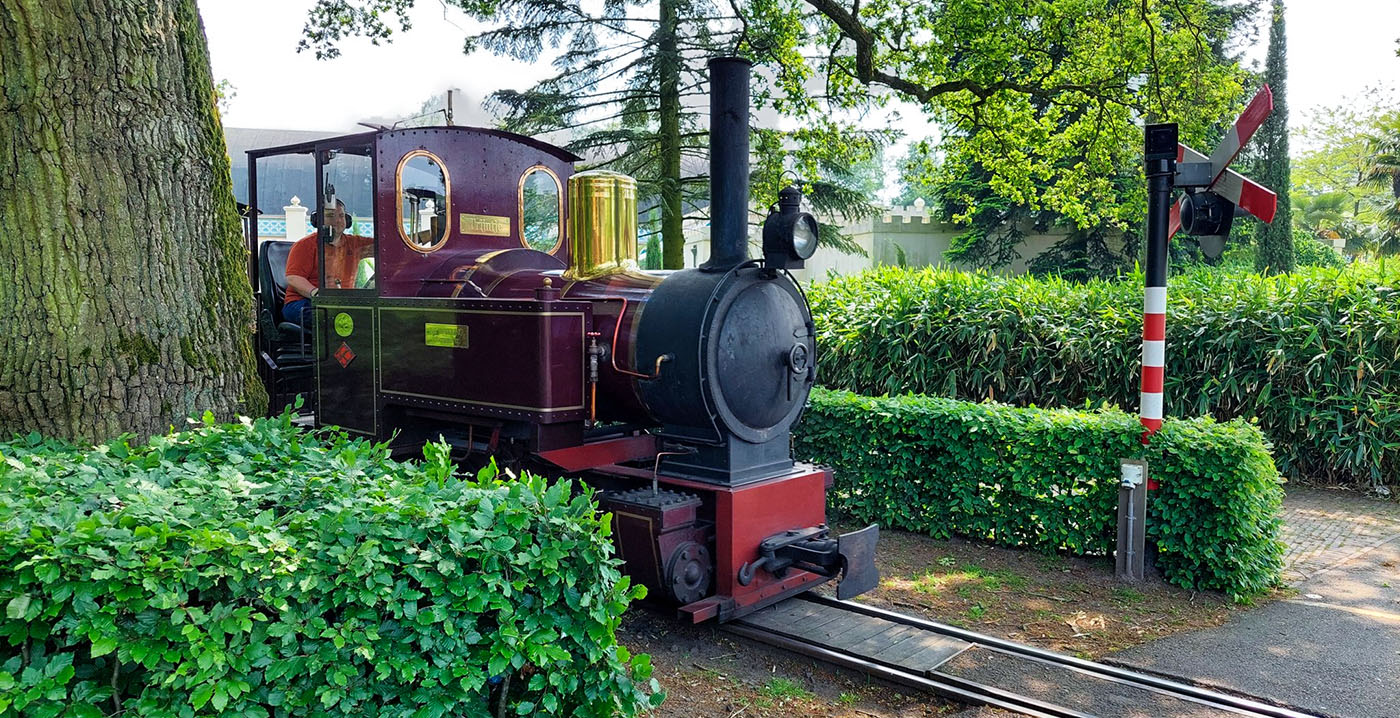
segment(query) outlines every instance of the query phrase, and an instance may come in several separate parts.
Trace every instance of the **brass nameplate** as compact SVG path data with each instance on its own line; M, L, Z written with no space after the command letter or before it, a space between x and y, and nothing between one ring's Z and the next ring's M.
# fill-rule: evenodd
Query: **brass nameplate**
M453 324L425 323L425 344L429 346L453 348L469 348L469 326Z
M487 215L467 213L460 213L459 218L459 233L464 234L503 237L510 237L510 218L506 216Z

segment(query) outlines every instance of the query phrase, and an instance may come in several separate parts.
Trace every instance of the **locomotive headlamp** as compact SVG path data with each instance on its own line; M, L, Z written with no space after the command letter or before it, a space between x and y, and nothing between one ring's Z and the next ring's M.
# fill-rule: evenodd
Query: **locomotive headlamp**
M763 247L765 266L774 269L800 269L816 250L819 242L819 224L812 215L801 210L802 194L796 187L789 186L780 191L778 203L771 208L763 228Z

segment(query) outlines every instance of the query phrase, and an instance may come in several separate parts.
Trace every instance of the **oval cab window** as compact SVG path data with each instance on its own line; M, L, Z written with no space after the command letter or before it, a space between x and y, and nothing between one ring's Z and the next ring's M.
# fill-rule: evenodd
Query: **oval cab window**
M417 251L427 253L440 248L448 238L450 211L449 187L450 180L441 160L429 152L418 150L405 155L398 165L395 184L398 201L398 224L402 238L407 245Z
M519 199L521 211L520 223L522 234L522 244L529 248L550 254L561 244L562 208L562 195L558 177L545 166L535 166L526 171L520 180Z

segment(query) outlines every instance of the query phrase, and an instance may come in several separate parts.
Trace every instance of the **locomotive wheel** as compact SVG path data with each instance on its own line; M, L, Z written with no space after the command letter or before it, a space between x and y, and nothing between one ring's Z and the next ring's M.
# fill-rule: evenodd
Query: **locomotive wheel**
M710 589L713 565L707 548L695 542L685 542L676 548L668 561L664 579L667 590L671 598L682 605L691 603L705 597Z

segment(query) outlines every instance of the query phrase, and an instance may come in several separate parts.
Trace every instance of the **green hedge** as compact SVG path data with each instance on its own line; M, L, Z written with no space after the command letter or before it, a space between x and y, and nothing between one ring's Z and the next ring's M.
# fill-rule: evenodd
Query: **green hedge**
M837 483L830 504L857 519L943 538L955 534L1007 545L1085 554L1110 554L1115 544L1119 459L1146 458L1161 488L1150 493L1148 535L1157 548L1156 563L1170 582L1184 587L1224 591L1240 599L1273 586L1281 571L1283 544L1278 540L1282 486L1262 433L1243 420L1220 424L1210 419L1169 420L1144 451L1137 418L1115 410L1087 411L1027 408L912 395L890 399L817 389L795 439L797 456L834 467Z
M1343 256L1328 243L1318 239L1305 232L1301 232L1295 229L1294 236L1294 250L1295 262L1298 267L1318 267L1338 269L1346 267L1347 262Z
M1394 263L1383 277L1376 269L1306 269L1278 277L1204 270L1188 272L1170 280L1167 328L1166 408L1169 415L1255 418L1274 444L1281 469L1293 476L1370 485L1400 481L1400 291L1400 273ZM881 268L814 287L810 293L822 352L819 379L826 386L869 394L922 393L971 400L993 399L1019 405L1078 407L1106 402L1133 412L1138 406L1142 297L1142 276L1080 284L1030 277L1007 277L933 269Z
M508 715L632 716L661 700L646 656L631 656L614 639L621 613L641 591L619 576L605 522L588 491L530 476L500 483L489 470L474 479L456 477L445 446L427 446L423 463L393 463L384 447L333 433L302 434L286 418L229 425L204 424L136 446L123 439L87 450L33 437L0 445L0 704L0 716L98 718L102 716L354 716L358 718L495 714L504 691Z

